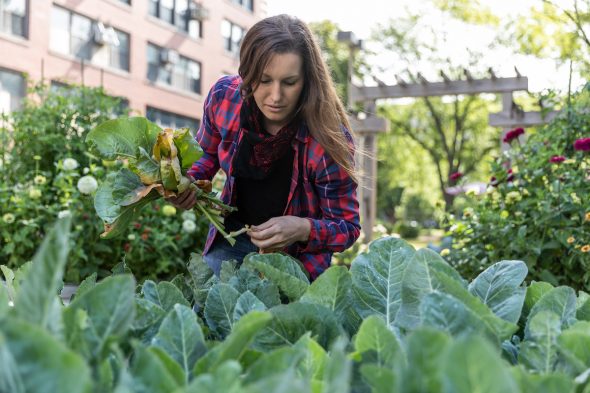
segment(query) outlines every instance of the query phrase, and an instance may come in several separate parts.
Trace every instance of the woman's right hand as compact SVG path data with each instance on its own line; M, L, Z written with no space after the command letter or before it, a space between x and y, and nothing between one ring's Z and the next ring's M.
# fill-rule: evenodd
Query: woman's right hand
M166 198L166 201L178 208L189 210L193 208L196 202L196 197L197 193L195 189L191 187L189 188L175 197ZM199 188L206 192L211 192L212 186L211 182L208 180L199 180L195 181L191 177L191 181Z

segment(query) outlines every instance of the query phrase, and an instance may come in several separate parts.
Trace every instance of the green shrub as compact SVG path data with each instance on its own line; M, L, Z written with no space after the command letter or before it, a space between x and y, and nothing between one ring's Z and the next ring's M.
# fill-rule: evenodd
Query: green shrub
M0 179L0 261L15 269L31 259L46 233L46 229L59 217L72 216L71 252L64 276L66 282L76 282L96 272L100 278L109 275L112 268L123 260L139 280L171 278L183 270L191 252L198 252L203 246L208 224L199 218L194 219L197 224L183 226L184 220L179 211L169 215L163 215L164 201L152 204L153 209L145 209L135 226L131 228L120 238L105 240L98 237L103 231L103 224L94 211L92 189L93 181L87 177L88 184L77 187L81 177L90 176L97 182L105 178L107 167L120 167L124 163L100 161L87 152L88 148L84 141L87 132L99 123L112 117L122 115L119 99L108 96L101 88L73 87L66 92L53 91L41 83L31 90L32 98L26 101L22 110L11 114L0 130L1 145L12 147L1 153Z
M535 134L528 136L526 143L522 144L516 139L512 142L512 147L492 164L492 177L488 191L463 212L463 216L450 220L451 232L454 239L453 251L450 256L452 263L463 273L471 277L484 269L493 261L505 259L523 259L528 265L530 279L541 279L556 284L566 284L578 289L590 289L590 152L574 149L574 141L590 137L590 114L587 109L590 102L590 92L587 88L574 99L574 104L565 108L560 116Z

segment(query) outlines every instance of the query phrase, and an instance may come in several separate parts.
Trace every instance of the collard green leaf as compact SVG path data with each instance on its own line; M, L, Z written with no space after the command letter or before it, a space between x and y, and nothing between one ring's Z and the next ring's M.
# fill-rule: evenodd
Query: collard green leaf
M192 287L194 294L195 302L202 307L204 306L209 290L218 280L214 275L213 271L209 267L204 261L202 255L192 252L187 268L190 278L190 284Z
M174 144L176 145L182 169L185 171L191 168L192 164L200 159L203 153L199 145L191 134L188 128L174 130Z
M375 352L377 365L389 368L393 367L395 357L401 350L397 339L393 332L389 329L383 320L378 315L373 315L364 320L355 338L355 350L360 353L371 351Z
M12 301L9 297L7 288L4 286L2 282L0 282L0 320L5 317L9 310L9 301Z
M272 282L276 284L281 292L285 294L291 301L296 301L303 295L309 286L309 281L301 266L300 262L289 256L284 254L275 253L271 254L260 254L252 253L245 256L243 264L247 267L253 269L261 273Z
M238 292L243 293L246 291L250 291L268 308L281 304L279 289L274 283L265 278L261 279L258 273L242 265L242 267L236 272L234 276L229 279L228 283L234 287Z
M443 393L466 393L481 392L496 393L517 392L518 388L509 370L496 349L484 338L477 336L470 336L457 340L449 349L441 364L443 373Z
M360 368L360 372L364 380L370 387L372 392L392 392L394 391L392 387L396 385L396 376L393 370L390 368L379 366L376 364L367 363L369 364L362 364Z
M309 332L300 338L293 347L304 353L304 357L298 365L297 369L304 378L308 380L312 379L312 386L320 384L322 380L326 363L328 359L328 355L324 349L314 340L311 338L311 334Z
M95 271L93 274L85 278L80 284L76 290L74 296L81 296L96 285L97 275Z
M590 321L590 299L587 299L577 308L576 313L576 318L579 320Z
M425 296L422 301L420 307L420 311L422 318L422 325L435 328L449 333L450 335L455 336L472 333L485 334L491 338L492 340L496 338L482 319L465 306L461 301L447 294L436 291Z
M102 159L111 160L119 158L128 158L137 159L140 147L147 152L151 152L156 141L157 135L162 131L158 126L143 117L132 117L128 118L120 118L106 121L102 123L89 132L86 138L86 142L94 144L98 153Z
M362 321L360 317L353 306L351 289L352 283L351 275L347 268L343 266L335 266L328 269L315 280L300 299L301 303L313 303L322 305L333 311L337 318L341 321L348 333L352 336L358 329Z
M526 264L521 261L501 261L489 267L471 282L468 288L470 293L476 296L498 316L507 321L514 323L518 322L522 309L526 293L526 288L520 287L528 272Z
M137 202L148 194L152 189L152 188L143 184L138 176L128 169L122 167L116 174L113 185L112 194L114 203L121 206L127 206Z
M190 305L182 293L181 290L171 283L166 281L162 281L157 284L150 280L145 280L142 286L142 293L145 299L152 302L160 307L167 312L171 311L175 304L181 304L190 308Z
M335 340L330 349L330 355L326 363L325 367L322 387L322 391L328 393L346 393L350 392L352 372L352 361L347 357L346 352L347 340L342 336Z
M212 374L202 374L196 377L187 388L173 393L199 393L212 392L235 393L243 393L243 389L241 381L242 368L238 362L233 360L229 360L221 364Z
M0 353L7 351L1 356L10 358L14 360L14 365L2 363L3 370L0 374L17 371L17 375L12 374L7 380L3 380L0 385L9 384L17 389L13 392L18 392L21 387L24 392L46 393L65 392L78 393L89 393L92 389L90 370L82 358L52 336L45 329L14 318L0 322L0 348ZM13 393L12 390L2 390Z
M310 388L308 383L297 376L294 369L290 368L280 374L268 376L244 387L242 393L258 393L262 392L285 393L310 393Z
M233 317L234 322L236 322L244 315L253 310L264 311L268 308L253 294L249 290L240 295L238 299L234 310Z
M535 304L530 311L525 329L525 339L529 337L530 331L530 321L534 318L536 314L545 311L550 311L559 316L562 330L566 329L576 321L576 296L573 289L565 286L561 286L552 289L541 297Z
M0 269L4 276L4 287L8 296L11 301L14 301L16 297L16 286L19 284L14 282L15 278L15 273L11 269L4 265L0 265Z
M521 392L550 393L567 393L575 391L573 380L564 374L548 374L540 375L527 372L521 367L513 367L511 370L515 380L519 386Z
M270 312L252 311L241 318L235 325L230 335L222 342L206 353L202 358L197 361L193 374L197 375L208 372L213 372L222 364L228 360L237 360L239 361L257 334L267 326L273 318Z
M160 198L159 193L154 190L138 201L128 206L120 206L114 200L113 195L114 185L117 177L117 173L109 173L105 179L99 186L95 195L94 202L94 206L98 216L105 222L105 232L100 236L103 238L112 238L123 234L131 222L139 216L143 207L152 201Z
M134 392L149 393L170 393L181 386L177 381L176 376L171 373L158 354L152 349L138 346L135 351L135 356L130 369L133 379L133 385Z
M70 218L57 221L52 229L45 238L34 256L31 268L26 272L15 300L15 314L19 318L55 333L61 331L61 304L58 298L58 292L62 285L62 279L69 250Z
M222 338L228 335L231 331L234 324L234 312L240 294L229 284L220 283L213 286L209 292L205 305L204 315L210 329Z
M108 277L82 295L75 298L63 312L68 342L71 348L88 348L90 352L88 356L94 359L103 360L107 355L107 349L109 341L122 337L128 331L134 318L135 307L134 303L135 281L133 277L128 274Z
M404 387L404 391L411 392L427 392L432 393L441 392L443 384L441 370L443 364L443 359L452 342L451 336L441 331L430 328L422 327L412 332L406 339L407 366L403 374L403 379L400 384Z
M0 364L2 365L0 368L0 392L22 393L26 393L24 383L19 372L17 360L14 357L10 351L6 342L6 338L0 330ZM0 283L0 291L2 291L2 286ZM2 300L1 295L0 300Z
M290 368L296 368L300 361L304 358L305 354L301 350L301 348L291 347L282 347L261 356L249 369L244 379L244 384L250 384L274 374L280 374Z
M389 327L392 327L401 303L401 281L408 263L415 252L414 248L406 242L400 239L391 237L385 237L372 242L367 253L363 253L356 257L351 266L352 290L354 306L359 315L363 318L376 314L381 316Z
M159 163L152 158L151 153L149 153L141 147L139 147L139 155L134 163L133 161L129 163L129 168L140 178L142 183L148 185L155 184L161 180Z
M550 283L544 282L539 282L533 281L527 288L525 299L521 316L521 322L524 324L531 310L535 304L539 301L541 297L554 288Z
M160 326L159 331L152 341L153 346L159 347L163 350L180 365L186 377L188 378L196 362L206 351L205 339L194 312L189 308L177 303L164 319ZM189 382L186 379L185 383Z
M187 384L190 376L186 374L181 365L170 356L169 353L160 347L156 346L152 346L148 348L150 352L157 356L162 364L173 378L177 384L183 386Z
M315 304L307 303L294 302L285 305L281 305L274 307L270 310L273 316L272 321L260 335L256 338L255 347L260 350L265 351L271 350L286 345L291 346L301 338L306 332L311 332L311 335L323 348L328 349L334 341L344 332L341 326L332 311L323 306Z
M420 304L425 296L436 290L452 296L462 303L473 313L483 320L487 327L500 341L508 338L517 330L517 326L498 317L478 298L470 294L463 284L462 279L458 279L454 270L436 253L431 250L422 249L417 252L409 263L403 276L401 297L402 301L395 323L406 329L415 329L421 322L421 311Z
M521 345L519 356L519 363L523 364L528 369L535 372L548 373L553 371L556 364L558 355L556 341L561 332L561 323L560 316L551 310L542 310L530 316L527 326L527 336L525 340Z
M560 357L561 369L565 369L571 375L579 375L590 368L590 322L584 321L579 321L567 330L563 331L557 339L557 344L559 349Z

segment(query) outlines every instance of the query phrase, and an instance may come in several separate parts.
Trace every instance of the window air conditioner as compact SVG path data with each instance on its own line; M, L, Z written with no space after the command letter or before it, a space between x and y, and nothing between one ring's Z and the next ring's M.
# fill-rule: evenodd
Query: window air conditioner
M115 31L112 27L107 27L101 22L94 23L93 40L96 44L101 46L104 45L119 46L120 44L118 37Z
M180 57L177 51L171 49L165 48L160 51L160 62L163 64L175 64L179 62Z
M208 19L209 15L209 10L205 8L202 4L191 2L190 1L189 6L189 7L187 11L189 20L195 20L202 21Z

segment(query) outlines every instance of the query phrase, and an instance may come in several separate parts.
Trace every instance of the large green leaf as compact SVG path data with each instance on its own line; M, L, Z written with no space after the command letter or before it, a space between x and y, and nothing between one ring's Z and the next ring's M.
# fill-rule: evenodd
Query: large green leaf
M590 299L586 299L577 309L576 314L576 318L579 320L590 321Z
M291 301L296 301L303 295L309 286L309 281L301 266L300 262L289 256L284 254L275 253L271 254L262 254L250 253L244 259L244 266L251 268L261 273L271 281L277 285L281 292L285 294Z
M390 328L392 327L401 303L401 284L403 275L409 261L415 253L414 248L406 242L400 239L389 237L385 237L372 242L367 253L363 253L356 257L351 266L353 303L358 314L363 318L376 314L381 316Z
M347 357L346 352L347 340L341 336L333 342L333 344L330 349L330 355L325 365L322 388L322 392L327 393L346 393L350 392L352 373L352 361Z
M518 322L522 309L526 293L526 288L520 287L528 272L526 264L521 261L501 261L489 267L471 282L468 288L470 293L480 298L482 302L488 306L496 315L505 320L514 323Z
M566 329L576 321L576 297L575 292L571 287L561 286L552 289L544 294L534 305L529 313L527 322L525 328L525 339L530 335L530 321L534 318L536 314L545 311L550 311L559 316L562 330Z
M357 331L362 320L353 306L352 295L351 291L352 281L351 276L347 268L343 266L335 266L328 269L315 280L300 299L301 303L313 303L322 305L332 310L351 336Z
M439 255L431 250L422 249L417 252L409 263L403 276L401 297L402 301L395 323L406 329L413 329L419 326L422 320L420 305L425 296L436 290L452 296L462 303L474 314L483 320L487 327L500 341L509 338L517 330L517 326L504 320L497 316L477 297L469 293L462 280L457 274Z
M135 281L131 275L119 275L108 277L73 301L63 312L67 338L70 346L95 359L104 359L108 354L108 343L125 335L130 327L134 317L135 307L134 303Z
M271 350L285 345L289 346L292 345L308 332L311 332L311 336L324 348L328 349L337 337L343 334L343 330L339 322L334 315L332 311L325 307L320 305L308 303L293 302L285 305L280 305L269 309L273 316L272 321L256 339L255 345L257 349L265 351Z
M150 189L144 185L136 174L125 168L121 168L116 174L113 185L112 194L114 203L121 206L127 206L137 202L142 198L147 195Z
M139 148L143 149L147 152L151 152L156 140L157 136L162 130L156 125L143 117L133 117L129 118L120 118L106 121L102 123L89 132L86 138L86 142L94 144L100 157L107 160L111 160L119 158L129 158L136 159L139 155Z
M225 340L206 353L195 365L194 374L198 375L207 372L213 372L222 364L228 360L237 360L239 361L257 334L266 327L273 318L269 311L252 311L245 315L235 324L231 333Z
M91 391L91 380L90 371L83 359L49 334L48 330L14 318L0 322L0 355L3 359L8 359L7 363L1 362L0 381L0 387L2 392L18 393L20 391L30 393L48 393L63 392L74 393ZM11 389L4 390L5 386Z
M190 259L187 268L189 274L190 280L189 280L193 290L195 301L199 307L203 307L210 289L218 280L209 266L204 261L202 255L195 253L191 253Z
M557 343L561 357L561 368L566 369L570 374L577 375L581 374L590 368L590 322L586 321L579 321L567 330L563 331L557 339Z
M234 324L234 311L240 295L230 284L219 283L213 286L209 292L205 305L204 315L210 329L222 338L228 335L231 331Z
M281 304L279 289L274 283L265 278L261 279L258 273L242 265L242 266L228 281L238 292L242 293L249 291L257 297L268 308Z
M422 318L422 325L439 329L447 332L451 335L456 336L472 333L485 334L493 340L496 338L494 334L480 317L469 309L461 301L450 295L436 291L425 296L422 301L420 306L420 310Z
M239 362L232 360L227 360L211 373L202 374L195 378L186 389L179 390L173 393L207 393L211 392L236 393L243 393L243 389L241 379L242 369Z
M302 351L303 347L298 347L292 346L278 348L262 356L249 368L244 380L244 384L250 384L274 374L280 374L290 368L296 368L298 364L302 361L306 354Z
M280 374L268 376L249 385L244 387L240 393L258 393L262 392L285 393L310 393L310 387L308 383L297 376L295 371L292 367Z
M45 238L34 256L32 266L25 274L15 300L15 313L17 317L57 334L61 329L61 304L58 296L58 292L62 285L62 279L69 250L70 220L66 219L58 220Z
M404 392L423 392L434 393L441 392L443 383L441 374L444 356L451 344L452 340L450 336L441 331L428 328L419 328L411 333L406 340L406 352L407 366L403 374L403 379L400 383Z
M171 311L175 304L181 304L190 308L190 305L183 295L181 290L172 283L165 281L160 282L157 284L150 280L145 280L142 286L142 293L145 299L152 302L160 307L167 312Z
M574 381L566 375L560 374L546 374L540 375L527 372L521 367L513 367L511 371L514 378L518 384L521 392L548 393L572 393L575 391L574 386Z
M246 291L240 295L237 301L236 305L234 309L233 318L234 322L236 322L244 315L253 310L264 311L268 308L250 291Z
M356 352L361 353L371 351L376 355L376 365L391 368L393 367L395 358L401 350L400 346L396 337L381 318L377 315L373 315L364 320L355 338L355 348Z
M176 304L161 323L158 333L152 340L152 345L161 348L182 367L184 374L188 378L193 369L196 362L206 351L205 340L201 329L197 321L196 314L189 308L180 304ZM187 379L184 383L189 383Z
M501 358L497 350L484 338L477 336L469 336L458 340L451 346L442 360L441 365L443 373L443 393L469 393L478 392L495 393L518 392L518 388L506 364Z
M548 373L553 371L556 364L558 355L556 341L561 332L561 323L559 315L550 310L543 310L530 317L527 326L527 338L521 345L519 355L519 362L534 372Z
M10 307L8 303L12 301L10 298L8 293L8 289L2 284L4 283L0 283L0 319L1 321L8 312Z
M297 368L300 374L306 379L312 381L312 386L320 384L323 378L326 363L328 359L328 356L326 352L316 341L311 338L310 331L308 333L302 336L293 347L298 349L304 353L304 357L299 363Z
M396 391L394 387L396 386L396 376L394 372L391 368L384 367L371 363L365 363L360 366L360 372L364 380L370 387L372 392L392 392Z
M133 391L136 393L169 393L174 391L181 386L177 380L177 376L170 372L167 366L157 352L157 348L146 348L142 346L138 346L135 351L135 355L130 370L133 377Z
M161 197L157 191L153 190L140 200L130 205L125 206L121 206L114 201L113 193L118 173L109 173L99 186L94 198L94 206L98 216L105 222L105 232L100 236L103 238L112 238L121 235L128 227L130 223L138 217L144 207L152 201Z
M174 130L174 143L177 147L179 159L181 163L181 168L185 171L191 168L192 164L200 159L203 153L199 145L191 134L188 128Z

